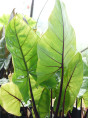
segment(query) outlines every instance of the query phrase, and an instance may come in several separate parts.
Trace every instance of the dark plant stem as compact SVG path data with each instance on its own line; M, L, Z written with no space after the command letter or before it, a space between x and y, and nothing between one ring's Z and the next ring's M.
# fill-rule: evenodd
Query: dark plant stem
M61 117L61 110L60 113L59 117Z
M86 47L86 48L80 51L82 53L88 49L88 47Z
M27 112L26 111L24 105L20 99L20 101L23 107L26 117L28 118Z
M51 91L51 107L50 118L52 118L52 88Z
M81 107L80 105L81 113L81 118L83 114L82 111L83 113L82 108L82 97L81 100Z
M31 6L30 17L33 17L33 13L34 5L34 0L32 0Z
M69 118L71 118L71 116L69 112L67 114Z
M24 64L26 68L27 72L27 78L29 78L29 85L31 97L33 104L33 108L35 116L35 118L39 118L39 115L37 111L35 103L33 94L32 90L31 83L29 75L29 71L24 57L23 51L20 45L17 34L17 32L16 35L18 42L20 48L19 48L21 52L23 58ZM15 20L14 22L14 26L17 26L15 24ZM15 32L16 32L16 28L15 27Z
M58 100L55 113L54 118L57 118L59 108L61 99L62 90L63 84L64 72L64 25L63 18L62 16L63 27L63 42L62 55L62 65L61 63L62 71L61 79L60 90ZM62 7L61 9L61 13L63 17L62 11ZM61 7L61 4L60 6Z
M87 110L84 117L82 118L87 118L88 110L87 108Z
M32 90L30 79L29 78L29 83L31 96L33 105L34 115L35 113L35 118L39 118L39 115L37 111L34 99L33 95Z

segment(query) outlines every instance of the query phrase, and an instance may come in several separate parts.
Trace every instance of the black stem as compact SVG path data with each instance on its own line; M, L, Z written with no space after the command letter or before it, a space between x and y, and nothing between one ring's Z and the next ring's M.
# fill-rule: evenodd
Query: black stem
M81 100L81 107L80 105L81 111L81 118L82 116L82 97Z
M33 95L32 90L30 79L29 78L29 83L31 96L33 105L34 115L35 113L35 118L39 118L39 115L37 111L34 99Z
M71 118L71 116L69 112L67 114L69 118Z
M35 118L39 118L39 115L37 111L35 103L33 94L32 90L31 83L29 75L29 71L24 57L23 51L20 45L20 43L18 39L17 32L16 35L20 49L24 63L25 66L27 71L27 77L29 80L29 85L31 97L33 104L33 109L35 114ZM14 22L14 27L15 25L15 20ZM16 29L15 27L15 31L16 33Z
M26 117L28 118L27 111L25 109L24 105L20 99L20 101L23 107Z
M50 118L52 118L52 88L51 91L51 107Z
M84 117L82 118L87 118L88 110L87 108L87 110Z
M60 111L59 115L60 113L59 117L61 118L61 115L62 111Z
M34 5L34 0L32 0L31 6L30 17L33 17L33 13Z
M86 47L86 48L80 51L82 53L88 49L88 47Z

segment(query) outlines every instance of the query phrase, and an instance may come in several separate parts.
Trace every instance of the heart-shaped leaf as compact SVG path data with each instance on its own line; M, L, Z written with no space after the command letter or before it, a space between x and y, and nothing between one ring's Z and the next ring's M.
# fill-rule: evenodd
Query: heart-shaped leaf
M38 83L43 83L44 81L44 85L46 85L45 81L48 81L48 85L46 86L49 86L49 82L53 81L51 86L52 88L53 84L57 83L56 81L57 79L57 82L60 75L59 71L60 72L61 70L64 76L65 67L66 68L71 60L74 56L76 51L76 42L75 33L72 27L69 22L64 5L63 3L62 3L58 0L56 0L55 6L49 18L48 23L48 29L42 37L41 41L38 44L38 66L37 71L38 79Z
M14 83L10 82L11 83L4 84L1 86L0 91L1 106L8 112L17 116L21 116L20 109L22 97L20 92L18 88Z
M37 56L37 45L38 37L30 26L24 21L22 16L20 15L15 15L13 19L10 22L7 27L6 33L6 37L7 47L10 52L12 55L14 67L13 82L17 84L20 90L25 101L27 101L29 98L29 85L31 90L30 75L35 79L36 79L36 72Z

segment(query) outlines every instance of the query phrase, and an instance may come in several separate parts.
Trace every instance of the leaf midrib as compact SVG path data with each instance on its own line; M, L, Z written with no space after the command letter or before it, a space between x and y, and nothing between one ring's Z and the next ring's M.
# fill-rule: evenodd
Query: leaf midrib
M31 97L33 104L34 110L33 108L35 115L35 117L38 118L39 116L38 112L37 111L35 103L33 94L32 89L30 78L29 73L29 71L25 60L23 52L21 48L17 34L17 32L16 35L20 49L24 63L27 71L27 80L29 80L29 86ZM15 18L14 21L14 27L16 33L16 31L15 25L16 27L15 22Z
M27 80L28 78L31 79L29 77L28 68L24 57L23 52L21 48L17 34L15 26L15 19L14 22L14 27L17 39L19 46L19 48L21 52L24 63L25 67L26 67L27 75Z
M59 92L58 103L57 104L54 118L56 118L57 117L58 111L59 110L60 102L61 101L62 89L63 88L63 78L64 78L64 21L63 21L63 12L62 11L61 3L60 3L60 9L61 9L62 23L63 23L63 47L62 47L62 75L61 76L60 92ZM59 1L60 2L60 1Z

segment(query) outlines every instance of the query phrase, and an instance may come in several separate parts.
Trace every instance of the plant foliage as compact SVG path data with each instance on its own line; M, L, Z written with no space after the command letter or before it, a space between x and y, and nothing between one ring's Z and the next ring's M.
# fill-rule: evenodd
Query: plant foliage
M76 50L76 39L74 30L71 25L68 19L66 12L65 5L60 0L56 0L54 8L48 20L48 28L44 34L39 36L37 32L34 28L35 28L36 22L30 18L26 17L28 16L23 17L22 15L18 14L14 14L14 9L13 11L6 29L5 39L6 41L6 45L8 49L12 56L14 71L12 78L13 84L12 82L4 85L3 84L0 90L1 97L0 99L0 103L3 108L10 113L20 116L20 112L19 112L21 100L23 100L26 102L31 99L32 103L33 111L35 113L32 113L35 118L41 118L52 117L53 114L55 118L57 118L60 112L62 112L62 116L64 116L68 111L72 109L73 106L82 84L83 76L87 74L86 70L88 69L87 65L85 70L83 70L83 63L81 54ZM11 112L11 105L15 102L13 106ZM84 84L85 86L85 82L83 80ZM18 106L17 108L16 110L16 106Z

